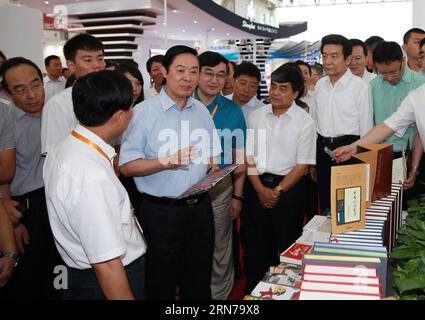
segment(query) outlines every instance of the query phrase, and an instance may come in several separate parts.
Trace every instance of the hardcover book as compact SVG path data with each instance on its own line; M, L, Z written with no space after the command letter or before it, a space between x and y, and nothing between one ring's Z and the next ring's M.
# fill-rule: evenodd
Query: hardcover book
M302 259L304 255L305 254L311 251L312 247L312 245L305 244L299 243L294 243L294 244L290 246L287 250L280 254L280 262L292 263L294 264L301 265L302 263Z

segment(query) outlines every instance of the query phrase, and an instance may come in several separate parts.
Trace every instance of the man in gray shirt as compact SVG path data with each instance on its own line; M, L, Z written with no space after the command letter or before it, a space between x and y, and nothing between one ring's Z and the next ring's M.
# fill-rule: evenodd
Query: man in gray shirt
M44 103L44 96L43 79L40 69L32 62L24 58L13 58L6 61L2 66L0 76L2 78L1 85L12 100L10 107L14 117L16 154L16 170L13 178L9 186L12 199L16 201L21 205L20 209L23 213L20 220L16 222L16 216L11 216L14 221L15 228L14 230L16 243L19 251L22 256L11 280L4 289L8 298L24 298L28 299L35 298L49 299L59 297L60 292L53 288L54 278L53 268L61 262L56 249L48 220L42 176L43 164L44 160L41 156L41 114Z
M14 117L10 106L0 102L0 185L7 183L13 178L15 167L15 148L14 125Z

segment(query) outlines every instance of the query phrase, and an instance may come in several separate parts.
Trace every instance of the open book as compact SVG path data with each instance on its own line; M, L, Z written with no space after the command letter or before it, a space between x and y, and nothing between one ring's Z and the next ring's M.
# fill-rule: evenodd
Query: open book
M203 178L197 183L189 188L176 198L179 199L184 198L202 193L212 188L219 182L236 169L240 164L233 164L214 172L211 172Z

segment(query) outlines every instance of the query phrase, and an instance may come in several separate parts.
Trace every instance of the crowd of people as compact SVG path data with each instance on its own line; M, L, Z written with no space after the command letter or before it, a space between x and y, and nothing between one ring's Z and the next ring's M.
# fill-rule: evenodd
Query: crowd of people
M322 64L311 65L301 60L283 64L271 73L268 97L262 102L258 95L263 76L257 66L250 62L233 63L217 52L207 51L200 54L194 49L180 45L169 48L165 54L151 57L145 65L151 79L149 89L143 91L144 81L138 64L133 61L114 63L105 61L103 45L96 37L81 33L66 42L63 49L68 69L62 68L59 56L45 58L45 76L35 63L23 57L6 58L0 51L0 252L0 297L11 299L228 299L236 279L246 276L246 293L250 293L269 267L279 263L279 255L301 235L303 224L316 214L330 215L330 174L332 166L347 164L359 144L386 142L393 145L394 158L402 157L403 151L411 154L409 170L404 186L409 197L418 194L416 178L422 172L425 134L422 106L425 96L425 31L415 28L406 32L402 45L374 36L364 41L333 34L323 37L321 44ZM182 197L184 192L211 172L215 173L232 164L238 165L233 172L208 191ZM58 266L66 266L63 281L58 281ZM239 244L244 250L242 271L239 263ZM333 161L326 150L334 150L339 161Z

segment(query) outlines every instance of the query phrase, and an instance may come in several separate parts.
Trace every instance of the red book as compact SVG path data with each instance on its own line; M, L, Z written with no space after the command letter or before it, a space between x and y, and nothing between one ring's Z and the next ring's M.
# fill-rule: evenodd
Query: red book
M290 246L287 250L280 254L280 262L290 263L300 265L302 264L302 260L303 256L311 251L313 246L301 243L294 243L294 244Z

